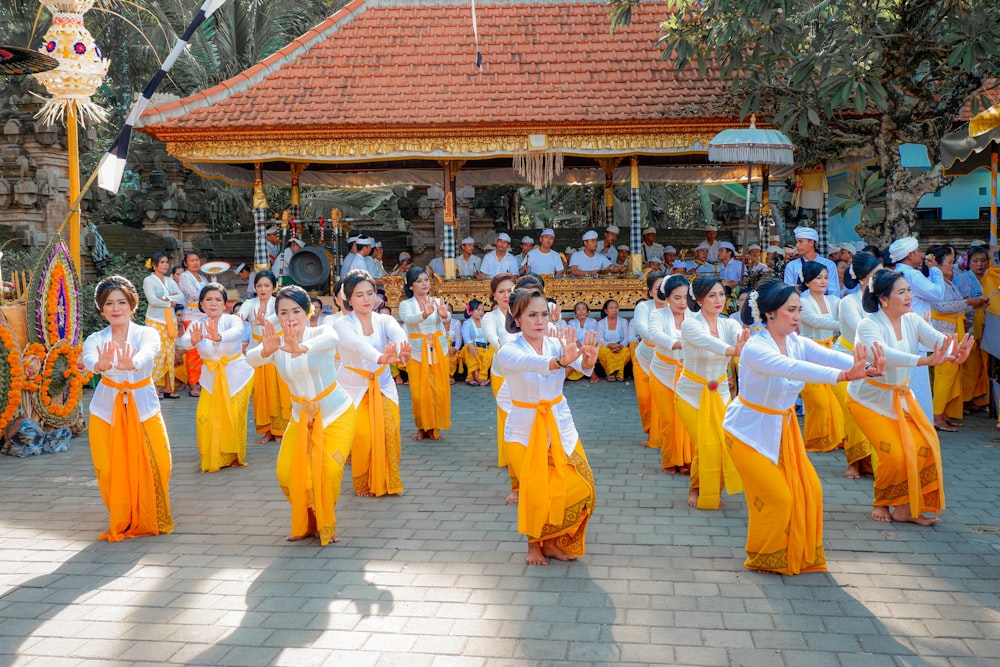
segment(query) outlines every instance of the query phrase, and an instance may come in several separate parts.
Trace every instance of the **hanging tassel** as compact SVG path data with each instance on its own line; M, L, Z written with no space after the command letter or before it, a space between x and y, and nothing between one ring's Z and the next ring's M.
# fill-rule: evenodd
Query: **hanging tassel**
M515 153L513 157L513 168L516 174L524 178L536 189L541 189L551 184L556 176L563 172L563 156L560 149L544 151L532 151Z

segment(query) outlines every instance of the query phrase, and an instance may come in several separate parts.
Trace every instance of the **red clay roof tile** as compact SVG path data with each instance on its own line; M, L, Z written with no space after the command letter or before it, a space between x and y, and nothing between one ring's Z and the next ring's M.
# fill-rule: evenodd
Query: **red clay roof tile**
M474 67L476 52L468 4L392 3L367 5L361 0L355 1L277 53L239 75L208 90L146 111L142 131L161 137L208 130L240 132L276 129L340 129L423 125L450 126L503 122L508 125L547 123L610 123L718 118L719 113L705 113L723 92L721 84L692 70L680 74L655 44L667 4L647 0L636 12L631 26L611 34L607 12L599 2L516 2L479 5L476 9L483 66L481 74Z

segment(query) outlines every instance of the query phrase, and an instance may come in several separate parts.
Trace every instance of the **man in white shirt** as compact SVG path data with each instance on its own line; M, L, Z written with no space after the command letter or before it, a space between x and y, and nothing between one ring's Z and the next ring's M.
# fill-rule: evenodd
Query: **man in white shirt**
M615 274L621 274L629 272L629 266L630 246L625 244L617 245L616 258L609 268L609 272Z
M613 263L617 257L617 241L620 231L616 225L607 226L604 232L604 239L598 242L596 249L597 253L605 256Z
M384 278L387 272L383 264L383 247L381 242L375 242L370 256L366 258L369 266L368 270L371 276L380 284L382 278Z
M428 267L437 275L443 278L445 273L443 261L444 257L444 244L442 241L439 245L439 256L432 259L429 263Z
M708 245L703 242L694 248L694 258L688 264L689 272L697 274L713 274L717 273L716 267L707 261L708 251Z
M460 244L462 255L456 258L456 268L458 277L479 279L485 277L480 271L481 259L473 254L475 244L475 240L471 237L465 237Z
M761 262L761 255L762 249L760 245L756 244L751 244L748 248L747 252L748 262L748 270L752 273L762 272L768 270L767 264Z
M529 236L522 237L520 245L521 249L521 254L518 256L519 260L519 273L522 275L527 272L528 258L528 254L534 249L534 239Z
M666 245L663 250L663 265L666 267L672 267L677 258L677 251L675 247L671 245Z
M573 253L569 261L569 269L572 276L577 277L597 277L600 271L606 269L611 265L611 261L604 255L597 253L598 240L596 231L588 231L582 236L583 248Z
M927 277L919 270L924 258L919 249L919 242L914 237L906 237L895 241L889 247L889 259L895 263L895 269L901 273L910 285L912 296L910 309L926 320L929 320L933 304L943 300L945 287L943 274L934 261L933 254L926 257L929 269ZM910 370L910 387L927 416L934 415L928 367L918 365ZM920 350L926 350L922 345Z
M246 298L251 298L255 296L254 281L256 273L252 271L249 265L245 263L241 263L232 271L240 281L246 281L247 285L245 289Z
M704 229L706 238L705 243L708 247L707 261L711 263L715 263L719 261L719 250L721 247L720 242L716 240L718 228L715 224L709 224Z
M265 234L268 258L268 262L273 264L277 259L281 249L279 235L279 228L276 226L270 226L265 230Z
M555 241L555 235L553 230L547 228L542 231L539 240L540 247L530 251L528 258L528 271L540 275L553 275L560 278L563 274L564 266L561 256L551 248Z
M352 252L345 260L341 272L341 277L345 277L349 271L356 269L360 269L370 273L371 267L368 258L371 253L374 242L374 239L365 235L358 235L355 239L352 247Z
M642 247L643 263L648 264L649 260L654 258L662 260L663 252L663 248L660 244L656 243L656 230L652 227L648 227L643 230L643 243Z
M735 259L735 247L728 241L718 242L718 254L720 261L718 268L719 276L722 281L724 286L733 287L737 286L740 282L743 276L743 263Z
M506 232L501 232L495 241L496 249L484 256L479 270L488 278L492 279L496 274L506 272L516 276L519 271L519 261L512 255L508 251L511 241L510 237Z
M816 229L800 226L795 229L796 249L799 258L790 261L786 265L783 278L785 283L794 286L798 284L801 268L803 261L815 261L824 265L827 269L829 282L825 294L839 296L840 292L839 277L835 263L824 257L819 256L816 249L819 237Z
M288 267L293 255L301 249L305 244L295 236L289 242L288 246L277 258L272 264L271 269L275 276L279 278L282 285L291 284L288 274Z

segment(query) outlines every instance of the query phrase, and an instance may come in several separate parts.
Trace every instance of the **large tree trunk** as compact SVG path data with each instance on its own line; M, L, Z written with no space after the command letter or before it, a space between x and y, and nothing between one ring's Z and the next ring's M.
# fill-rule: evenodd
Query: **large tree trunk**
M934 166L926 170L910 169L902 166L898 146L894 141L894 123L887 114L882 118L882 130L874 143L880 172L885 179L885 201L881 219L874 223L863 217L854 230L868 243L884 249L896 239L913 235L917 205L923 196L937 191L947 183L940 161L934 161Z

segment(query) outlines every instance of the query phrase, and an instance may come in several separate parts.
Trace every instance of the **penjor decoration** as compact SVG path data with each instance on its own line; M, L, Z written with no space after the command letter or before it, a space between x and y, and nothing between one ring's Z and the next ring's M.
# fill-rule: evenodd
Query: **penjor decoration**
M53 13L52 25L46 33L39 51L59 60L59 67L34 75L52 96L37 114L45 123L52 124L63 119L67 109L77 114L82 124L102 122L107 118L107 111L91 101L91 96L96 92L108 70L110 61L102 57L102 53L84 24L83 14L93 6L95 0L42 0L42 4Z

